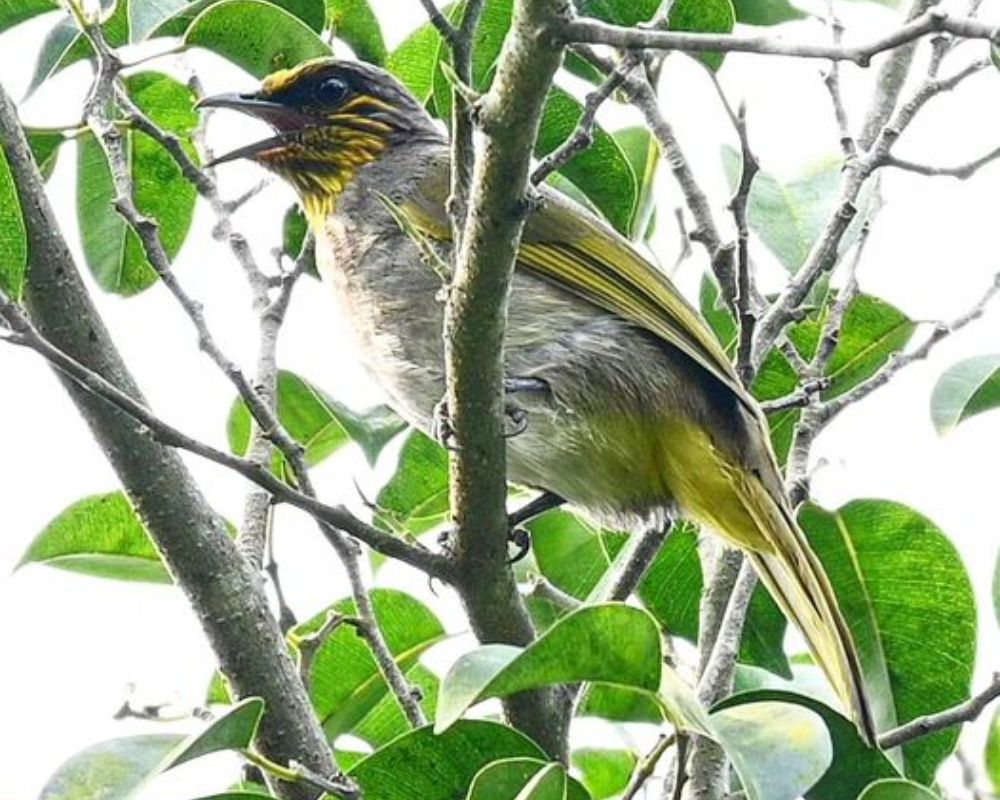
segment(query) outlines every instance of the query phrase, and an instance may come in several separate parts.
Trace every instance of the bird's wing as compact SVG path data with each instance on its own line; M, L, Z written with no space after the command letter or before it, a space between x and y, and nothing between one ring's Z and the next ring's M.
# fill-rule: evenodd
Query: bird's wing
M699 315L683 297L665 274L638 253L629 242L588 211L553 190L542 187L543 201L527 218L518 257L518 266L595 305L631 321L683 352L735 393L749 409L755 407L740 383L730 361ZM451 236L444 203L448 191L447 182L437 173L424 180L402 205L402 210L414 225L431 237L444 240Z

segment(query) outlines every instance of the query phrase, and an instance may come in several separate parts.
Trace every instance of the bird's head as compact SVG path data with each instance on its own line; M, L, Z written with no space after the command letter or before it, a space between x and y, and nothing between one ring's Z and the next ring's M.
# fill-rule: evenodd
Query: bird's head
M387 150L402 143L426 138L441 139L441 134L422 105L389 73L365 63L326 58L306 62L292 69L279 71L265 78L258 92L217 95L200 100L199 107L216 107L234 109L263 120L273 128L274 135L215 158L213 165L248 157L280 175L298 191L308 212L329 209L360 167L381 157Z

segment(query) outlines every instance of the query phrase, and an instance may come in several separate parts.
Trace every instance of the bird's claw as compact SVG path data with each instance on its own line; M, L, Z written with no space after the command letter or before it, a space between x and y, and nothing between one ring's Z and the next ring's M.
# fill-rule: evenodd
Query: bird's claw
M451 419L446 399L442 398L434 407L432 412L431 429L432 437L445 449L454 451L459 449L457 438Z
M508 531L508 543L513 545L516 549L513 555L509 556L507 563L510 565L516 564L525 558L529 552L531 547L531 534L526 528L519 526L515 526Z
M523 433L527 430L529 422L528 417L528 412L523 408L511 402L505 403L504 412L506 419L512 423L512 427L505 430L503 435L505 439L513 438Z

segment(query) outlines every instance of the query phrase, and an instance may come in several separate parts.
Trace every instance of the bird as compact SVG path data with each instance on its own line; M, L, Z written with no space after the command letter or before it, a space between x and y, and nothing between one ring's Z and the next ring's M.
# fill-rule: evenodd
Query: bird
M798 628L864 740L874 746L877 730L858 650L823 566L796 520L770 441L764 416L710 330L668 277L600 218L557 191L542 184L526 215L510 294L504 349L505 386L528 426L508 439L508 480L560 498L602 524L634 530L684 514L743 551L780 608ZM295 190L315 238L317 267L345 315L362 361L401 416L418 429L431 433L445 386L442 273L427 262L427 242L447 261L450 254L450 151L447 133L404 86L380 67L347 59L321 58L267 75L256 91L204 97L199 106L233 109L268 123L274 134L213 159L215 165L246 158L277 174Z

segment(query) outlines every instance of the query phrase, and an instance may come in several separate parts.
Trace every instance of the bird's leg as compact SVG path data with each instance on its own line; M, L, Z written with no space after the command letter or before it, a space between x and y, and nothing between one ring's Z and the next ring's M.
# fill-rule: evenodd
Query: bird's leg
M553 493L547 491L520 508L508 514L507 520L508 532L508 542L514 545L516 551L508 563L515 563L523 559L530 550L531 542L530 532L522 525L551 509L557 508L566 502L563 498Z
M512 399L513 395L541 396L547 403L551 397L551 390L546 380L530 377L513 377L505 379L503 383L504 397L504 416L511 421L512 427L504 433L504 438L513 438L524 432L528 426L528 411ZM459 446L454 428L452 424L446 398L442 398L434 407L432 412L431 433L434 439L446 449L456 450Z

